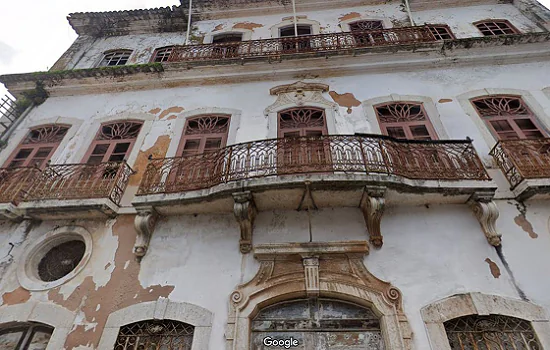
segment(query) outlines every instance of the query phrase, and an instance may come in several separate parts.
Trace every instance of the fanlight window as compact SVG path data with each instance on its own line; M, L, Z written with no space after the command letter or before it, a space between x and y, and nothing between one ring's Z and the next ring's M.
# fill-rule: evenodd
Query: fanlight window
M436 140L437 136L433 127L426 113L422 104L409 102L398 102L379 105L374 107L379 120L382 132L387 135L398 139L417 140Z
M492 132L497 136L499 140L518 139L541 138L546 137L535 116L532 112L525 104L521 98L512 96L492 96L471 100L474 106L480 116L485 122Z
M226 34L220 34L213 37L212 43L226 43L241 42L242 40L242 34L240 33L228 33Z
M294 25L290 26L286 26L279 29L280 35L280 37L292 37L296 35L296 30L294 26ZM297 32L298 36L305 35L311 35L312 33L312 27L309 25L299 25L301 24L297 25Z
M228 131L229 131L230 117L227 115L206 115L187 120L185 128L183 133L183 137L178 150L178 156L189 156L217 150L226 146Z
M121 327L118 336L114 350L133 350L142 349L147 350L151 349L174 350L191 350L194 332L194 327L190 325L181 322L170 320L151 320L134 323Z
M325 113L324 109L307 107L301 108L292 108L280 112L278 118L278 133L279 137L317 136L325 135L327 131Z
M365 20L363 21L357 21L349 24L350 31L360 31L375 30L384 29L383 22L379 20Z
M269 338L276 340L293 338L299 342L298 349L315 349L380 350L385 349L379 319L372 310L352 303L327 299L307 299L279 303L262 309L252 321L251 329L252 333L250 349L268 349L264 344L264 339Z
M7 161L7 168L26 167L33 167L31 166L41 167L45 166L47 162L52 156L55 151L68 131L70 126L62 125L49 125L32 129Z
M471 315L444 322L444 325L450 345L452 350L529 350L543 350L530 323L524 320L516 318L496 315L485 316Z
M151 61L156 63L167 62L173 50L173 46L168 46L170 47L165 47L156 49L153 55L153 57Z
M86 247L85 242L78 240L71 240L53 247L42 257L37 267L39 277L42 281L49 282L56 281L67 275L74 270L81 261L85 253Z
M36 323L16 323L0 328L0 349L19 350L44 350L46 349L54 329L47 325Z
M132 53L132 50L118 50L116 51L111 51L105 53L103 58L99 65L100 67L115 66L119 66L126 65Z
M128 121L126 122L119 122L103 124L100 129L92 145L85 158L87 164L98 164L104 162L119 162L125 160L129 154L142 127L142 122L136 122Z
M455 39L455 36L447 25L428 25L428 27L432 34L435 38L437 40L448 40Z
M490 20L486 21L482 21L474 23L474 24L481 32L484 36L496 36L503 35L518 34L520 33L509 21L505 20Z

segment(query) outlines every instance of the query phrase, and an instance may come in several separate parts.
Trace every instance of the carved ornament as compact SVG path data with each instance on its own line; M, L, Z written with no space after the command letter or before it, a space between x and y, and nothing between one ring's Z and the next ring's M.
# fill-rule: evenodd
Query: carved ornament
M383 244L383 236L381 232L381 222L385 207L385 200L384 196L386 191L386 187L371 186L367 186L364 191L360 206L363 214L369 235L371 244L376 248L381 248Z
M337 104L326 99L323 95L323 93L328 91L329 87L328 85L319 83L307 83L299 81L293 84L283 85L275 87L270 90L271 95L277 96L277 100L264 111L265 115L276 112L285 107L306 106L312 104L319 104L337 110L338 106Z
M492 192L488 194L474 194L469 202L474 214L478 220L489 243L494 246L500 246L502 242L501 237L502 235L497 232L496 226L496 222L499 217L499 210L496 204L492 199L494 195Z
M257 212L251 191L246 191L244 192L233 193L234 203L234 215L240 227L241 235L239 244L241 253L246 254L250 252L252 248L252 239L254 222Z
M151 208L152 209L140 210L134 220L134 224L137 234L136 242L134 248L134 253L138 261L140 261L146 253L148 249L151 237L158 218L158 215L155 210Z

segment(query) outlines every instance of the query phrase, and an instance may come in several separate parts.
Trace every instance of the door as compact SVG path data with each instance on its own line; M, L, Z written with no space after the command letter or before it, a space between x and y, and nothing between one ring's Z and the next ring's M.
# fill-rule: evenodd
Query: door
M212 44L217 44L213 46L212 53L213 58L232 58L239 57L240 42L242 42L242 34L238 33L230 33L226 34L221 34L214 36Z
M293 25L281 28L280 29L280 38L289 38L282 40L282 49L283 53L292 53L310 51L312 46L310 38L306 36L312 35L312 27L309 25L297 25L296 29ZM296 34L296 30L297 28L297 37Z
M366 20L362 21L357 21L349 24L350 30L354 38L357 47L363 47L375 45L378 43L385 42L386 38L383 32L380 31L384 29L383 22L379 20Z

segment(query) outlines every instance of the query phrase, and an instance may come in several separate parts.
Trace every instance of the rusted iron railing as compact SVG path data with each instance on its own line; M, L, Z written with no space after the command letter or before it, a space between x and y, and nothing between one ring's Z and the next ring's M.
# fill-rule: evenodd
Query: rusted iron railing
M356 49L374 47L431 42L437 41L428 26L409 27L374 30L301 36L256 40L228 43L179 46L175 46L167 62L203 61L218 60L229 60L260 57L267 57L313 53L325 53L343 51L352 51Z
M109 162L94 165L82 164L72 164L50 165L43 170L39 178L36 180L24 201L53 200L91 199L102 198L108 198L115 204L119 205L130 176L133 172L126 162Z
M16 107L16 100L9 95L6 95L0 98L0 140L11 126L16 122L20 115Z
M177 158L154 159L150 161L141 182L138 195L165 193L174 193L193 190L205 189L216 185L233 181L261 177L297 174L324 173L387 174L413 179L432 180L488 180L489 177L470 141L402 141L379 135L338 135L334 136L287 138L265 140L233 145L208 153Z
M510 183L512 190L525 179L550 178L550 139L532 139L530 140L507 140L498 142L496 146L490 152Z
M32 186L34 182L39 176L41 172L40 169L33 167L22 167L20 168L14 168L0 169L0 203L11 203L15 205L19 204L24 198L27 192Z

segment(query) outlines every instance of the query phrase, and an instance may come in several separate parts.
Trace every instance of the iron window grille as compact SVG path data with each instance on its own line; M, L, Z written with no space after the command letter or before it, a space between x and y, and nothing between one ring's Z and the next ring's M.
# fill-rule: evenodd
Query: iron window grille
M126 325L120 328L117 340L115 345L114 350L158 349L169 350L191 350L194 332L194 326L180 322L171 320L147 320Z
M45 350L53 332L54 328L43 324L35 323L20 323L0 328L0 349L21 350Z
M114 51L106 52L99 66L101 67L114 66L121 66L126 65L132 53L132 50L118 50Z
M363 21L358 21L350 23L349 25L350 31L358 31L377 30L384 29L383 22L380 20L361 20Z
M481 32L485 36L494 36L505 35L518 34L520 33L509 21L505 20L488 20L484 21L475 22L474 24Z

